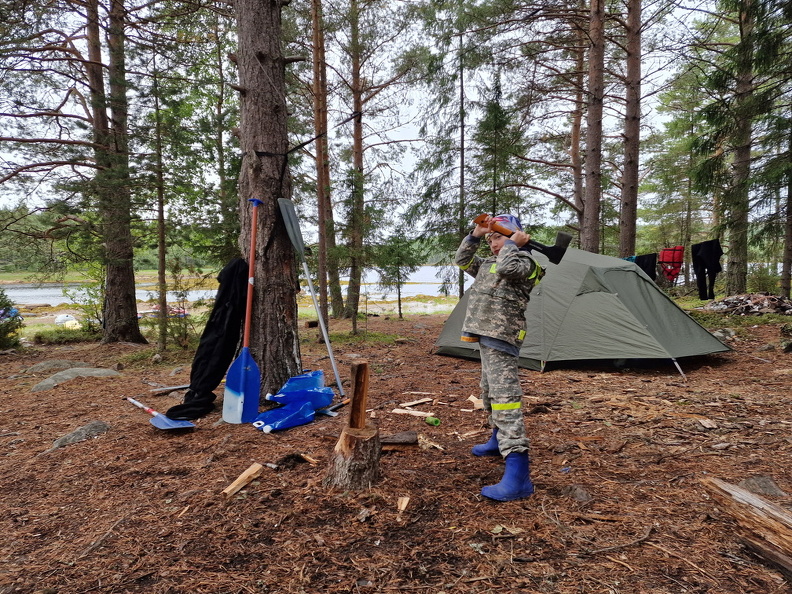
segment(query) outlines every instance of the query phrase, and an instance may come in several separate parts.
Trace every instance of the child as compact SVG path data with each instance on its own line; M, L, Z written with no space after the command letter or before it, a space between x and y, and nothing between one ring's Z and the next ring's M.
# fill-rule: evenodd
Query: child
M487 218L484 223L478 224L462 242L456 253L455 264L476 279L469 290L469 300L463 327L462 341L479 342L481 361L481 394L493 433L488 442L474 447L472 453L477 456L491 456L500 455L505 458L505 473L500 483L482 488L482 496L501 501L509 501L528 497L535 491L530 478L528 451L529 443L521 410L522 393L518 373L518 355L526 330L525 312L531 290L544 274L542 267L525 251L520 249L528 243L531 236L523 232L519 220L510 214ZM485 234L493 255L485 259L476 255L481 239ZM493 222L514 232L509 238L490 229Z

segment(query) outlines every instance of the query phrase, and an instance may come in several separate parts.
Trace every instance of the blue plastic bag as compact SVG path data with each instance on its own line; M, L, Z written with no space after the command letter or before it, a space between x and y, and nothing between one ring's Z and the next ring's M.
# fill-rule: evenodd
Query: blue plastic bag
M309 401L295 402L260 413L252 425L265 433L286 429L297 426L306 424L314 420L314 409L312 405Z
M268 394L264 399L275 402L282 404L287 404L295 402L310 402L315 410L321 408L323 408L330 405L334 397L333 389L329 387L324 388L306 389L283 392L274 395Z
M289 378L282 388L280 389L279 393L283 393L298 390L302 390L320 388L324 387L324 372L321 370L305 373Z

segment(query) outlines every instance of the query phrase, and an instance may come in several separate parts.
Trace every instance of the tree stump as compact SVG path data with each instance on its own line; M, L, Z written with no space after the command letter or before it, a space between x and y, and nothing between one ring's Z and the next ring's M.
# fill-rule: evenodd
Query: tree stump
M381 447L378 429L373 425L366 422L365 416L369 375L368 362L362 361L352 365L352 389L351 408L349 426L344 428L334 449L324 481L326 486L350 490L360 490L369 488L380 479L379 462Z

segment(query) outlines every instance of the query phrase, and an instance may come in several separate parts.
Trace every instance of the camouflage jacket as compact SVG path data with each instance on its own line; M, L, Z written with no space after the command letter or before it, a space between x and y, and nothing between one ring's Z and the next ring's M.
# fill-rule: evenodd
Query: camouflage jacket
M462 242L455 255L455 264L476 279L468 290L469 296L466 315L462 329L462 333L495 338L519 347L524 340L526 328L525 312L531 291L544 274L544 269L525 251L519 249L515 243L507 241L497 257L482 258L476 255L481 242L469 235Z

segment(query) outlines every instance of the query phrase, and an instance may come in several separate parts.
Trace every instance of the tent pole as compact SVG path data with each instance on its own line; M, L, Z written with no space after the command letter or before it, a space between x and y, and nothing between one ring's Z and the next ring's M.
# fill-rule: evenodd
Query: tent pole
M687 382L687 378L684 372L683 371L675 358L671 359L679 372L682 376L685 382Z

